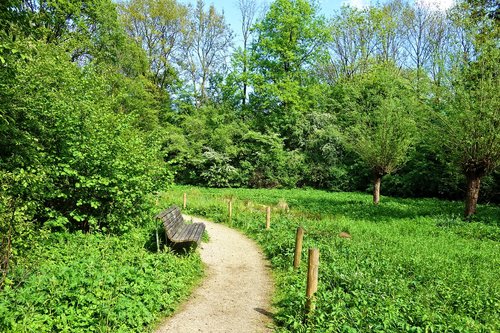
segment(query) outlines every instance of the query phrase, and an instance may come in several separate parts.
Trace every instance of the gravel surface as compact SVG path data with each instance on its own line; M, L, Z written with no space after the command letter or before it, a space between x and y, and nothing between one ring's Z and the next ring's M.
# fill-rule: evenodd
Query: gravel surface
M272 314L270 297L273 289L273 284L267 262L262 253L255 243L237 231L223 225L192 217L194 222L204 222L211 241L199 245L202 259L206 266L207 276L198 289L194 291L190 298L175 315L169 318L157 329L157 333L171 332L188 333L193 332L256 333L271 332ZM185 216L188 220L192 218Z

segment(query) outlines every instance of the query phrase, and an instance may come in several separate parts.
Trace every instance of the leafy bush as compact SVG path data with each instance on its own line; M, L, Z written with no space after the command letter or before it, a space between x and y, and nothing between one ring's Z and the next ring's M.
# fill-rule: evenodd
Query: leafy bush
M25 171L22 169L13 172L0 171L0 290L1 290L12 267L18 259L37 246L37 240L42 239L47 235L43 232L37 232L33 220L34 211L38 208L37 203L33 198L33 193L37 193L39 188L45 177L42 170L31 170Z
M160 134L140 130L134 125L140 115L123 109L115 99L121 93L113 91L108 79L93 66L80 67L70 62L67 55L58 47L35 44L31 61L17 61L13 67L16 73L15 79L2 87L2 99L11 125L0 127L0 134L8 140L2 141L1 168L11 172L28 168L41 171L44 176L43 182L33 185L31 199L37 202L36 219L50 227L88 230L109 229L116 231L125 231L129 225L145 208L145 194L170 181L160 155Z

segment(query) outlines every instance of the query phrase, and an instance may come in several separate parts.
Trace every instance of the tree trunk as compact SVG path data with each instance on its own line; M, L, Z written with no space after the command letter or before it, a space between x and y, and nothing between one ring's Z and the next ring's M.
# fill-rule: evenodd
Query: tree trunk
M469 218L471 215L475 214L477 202L479 196L480 184L481 177L475 174L468 174L467 177L467 189L465 206L465 210L464 214L465 218Z
M373 198L373 202L376 206L377 205L379 204L380 196L380 189L382 176L378 175L375 175L374 182Z
M245 62L243 69L243 73L245 77L244 76L243 91L242 104L245 105L246 105L247 93L247 77L246 79L247 67ZM246 58L245 61L246 63Z

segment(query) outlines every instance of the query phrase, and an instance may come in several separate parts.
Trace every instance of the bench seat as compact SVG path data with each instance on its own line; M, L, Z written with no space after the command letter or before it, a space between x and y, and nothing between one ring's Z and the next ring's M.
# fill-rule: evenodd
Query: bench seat
M186 224L180 210L177 206L172 206L156 215L156 218L161 220L164 227L166 238L171 242L176 244L185 243L199 243L205 229L205 224L199 223Z

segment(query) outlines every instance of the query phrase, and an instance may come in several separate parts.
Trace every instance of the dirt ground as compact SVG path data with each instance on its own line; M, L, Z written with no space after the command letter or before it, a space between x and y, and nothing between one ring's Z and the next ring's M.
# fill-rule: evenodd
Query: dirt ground
M273 284L268 264L256 244L240 233L228 227L197 218L193 218L194 222L204 222L210 238L209 243L201 243L199 247L202 259L206 266L207 276L200 286L193 293L190 298L175 315L169 318L157 329L156 333L172 332L187 333L193 332L256 333L272 332L270 328L272 321L271 296L273 289Z

